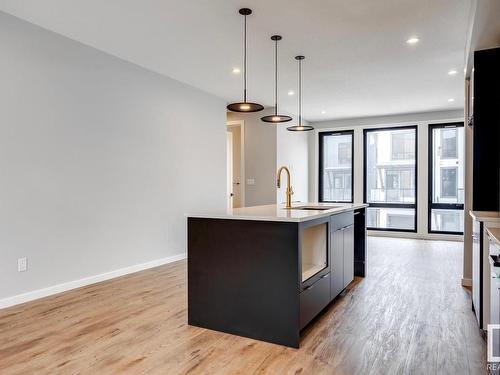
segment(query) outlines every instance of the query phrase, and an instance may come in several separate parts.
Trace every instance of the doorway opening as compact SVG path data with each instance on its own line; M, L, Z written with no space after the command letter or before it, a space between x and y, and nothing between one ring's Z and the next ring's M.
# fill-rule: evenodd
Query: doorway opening
M245 206L245 191L244 187L245 175L244 140L244 120L239 120L237 121L228 121L227 126L227 207L229 209L243 207Z

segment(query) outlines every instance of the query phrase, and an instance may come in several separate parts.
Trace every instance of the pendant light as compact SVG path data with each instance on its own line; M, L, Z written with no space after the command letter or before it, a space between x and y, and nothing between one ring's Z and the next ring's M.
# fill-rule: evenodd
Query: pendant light
M301 55L295 57L296 60L298 60L299 70L299 103L299 116L298 125L287 127L287 130L292 131L310 131L314 129L314 127L302 124L301 110L302 104L302 97L301 93L302 85L302 72L301 74L302 69L301 64L305 57Z
M274 123L281 123L291 121L292 117L285 115L278 115L278 41L283 38L279 35L272 35L271 40L275 41L275 109L274 114L262 117L261 120L265 122Z
M239 14L244 15L244 67L243 71L244 79L244 89L243 102L232 103L227 106L227 109L234 112L257 112L263 110L264 108L261 104L249 102L247 102L247 16L251 14L252 10L248 8L243 8L239 10Z

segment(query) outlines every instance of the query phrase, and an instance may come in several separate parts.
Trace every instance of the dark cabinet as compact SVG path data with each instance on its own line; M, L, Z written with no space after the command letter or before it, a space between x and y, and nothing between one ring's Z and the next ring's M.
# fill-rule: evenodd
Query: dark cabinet
M343 246L344 254L344 273L343 282L344 288L348 286L354 279L354 225L351 225L343 229L343 238L344 242Z
M300 325L301 329L334 299L339 295L354 278L354 249L355 245L354 232L354 217L353 212L346 212L321 219L309 222L301 227L300 236L301 270L302 282L300 300ZM328 255L324 254L326 248Z
M365 277L366 273L367 263L367 259L366 244L367 240L366 225L366 208L361 208L354 211L354 273L356 276Z
M329 217L326 217L301 223L299 227L300 281L301 280L300 291L300 329L304 328L309 322L329 304L330 300L330 274L331 274L330 236L329 236L331 225Z
M472 77L473 85L473 100L471 100L469 111L472 118L471 122L473 133L473 174L472 207L474 211L498 211L500 207L500 159L498 149L498 142L500 138L500 48L482 50L474 52L474 68Z
M330 249L331 257L331 287L330 291L332 299L339 295L354 278L354 218L352 212L345 213L331 216L331 245Z
M313 284L304 289L300 295L300 329L304 328L319 312L329 304L330 300L330 273L325 274Z
M344 281L344 247L343 249L344 233L341 229L331 232L331 298L333 298L342 292Z

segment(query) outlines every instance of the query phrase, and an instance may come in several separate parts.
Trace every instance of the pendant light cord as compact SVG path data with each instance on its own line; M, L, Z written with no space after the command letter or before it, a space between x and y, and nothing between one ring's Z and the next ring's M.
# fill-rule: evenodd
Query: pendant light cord
M299 120L298 124L300 127L302 122L301 119L301 115L302 93L301 89L302 85L301 81L302 77L301 70L301 64L302 60L299 60Z
M275 114L277 117L278 111L278 39L276 39L275 42Z
M244 18L244 98L243 102L245 102L246 104L247 98L247 15L245 15Z

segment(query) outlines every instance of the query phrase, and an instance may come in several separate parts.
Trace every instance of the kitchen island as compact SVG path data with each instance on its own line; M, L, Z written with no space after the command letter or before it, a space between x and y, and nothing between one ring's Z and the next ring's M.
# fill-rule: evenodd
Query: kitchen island
M335 204L301 203L288 208L278 205L269 205L234 209L229 212L188 214L188 324L293 347L299 347L300 331L346 288L355 276L365 277L366 270L366 233L365 204Z

